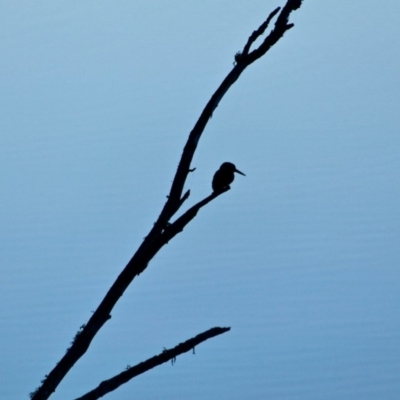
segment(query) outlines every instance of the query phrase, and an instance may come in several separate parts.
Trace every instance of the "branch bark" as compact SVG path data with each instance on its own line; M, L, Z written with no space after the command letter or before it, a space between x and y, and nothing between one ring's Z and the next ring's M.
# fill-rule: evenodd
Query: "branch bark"
M230 327L215 327L204 332L178 345L171 349L164 349L163 352L149 359L134 366L128 368L119 374L111 378L100 383L98 387L74 400L96 400L104 395L113 391L133 378L150 370L151 369L169 361L175 364L176 357L184 353L195 349L196 346L209 339L222 334L230 330Z
M173 223L169 222L189 196L189 191L182 195L187 176L192 170L190 166L199 141L209 120L225 94L248 66L261 57L282 38L286 31L292 28L293 24L288 23L290 14L301 6L303 0L287 0L284 7L274 10L262 24L249 38L242 51L235 56L235 63L232 69L211 97L189 135L186 143L166 202L156 222L136 252L111 287L100 304L87 323L81 327L66 353L42 382L41 386L30 394L31 400L47 400L73 366L86 352L95 336L102 327L111 317L111 312L114 307L134 278L144 271L150 261L165 244L184 228L196 215L200 208L216 198L220 193L213 193L187 211ZM277 15L274 27L257 49L249 51L256 39L262 35L271 21Z

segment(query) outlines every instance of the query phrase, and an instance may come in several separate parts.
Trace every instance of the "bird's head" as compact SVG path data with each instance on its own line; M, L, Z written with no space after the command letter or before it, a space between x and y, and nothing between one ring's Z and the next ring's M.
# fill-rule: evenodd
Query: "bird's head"
M222 171L231 172L235 172L240 174L244 176L245 176L245 174L237 169L235 165L233 163L229 162L225 162L221 165L220 170Z

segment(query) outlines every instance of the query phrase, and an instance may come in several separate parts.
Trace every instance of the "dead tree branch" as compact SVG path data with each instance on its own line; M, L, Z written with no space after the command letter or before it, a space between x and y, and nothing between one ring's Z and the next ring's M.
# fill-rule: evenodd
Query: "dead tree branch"
M75 400L96 400L108 393L113 391L133 378L148 371L153 368L170 361L175 364L176 357L184 353L192 350L194 352L195 347L201 343L209 339L222 334L230 330L230 327L223 328L219 327L215 327L204 332L178 345L171 349L165 349L160 354L127 369L119 374L111 378L100 383L98 387Z
M171 225L170 221L190 195L189 191L182 195L187 176L192 170L191 163L199 141L208 122L222 98L249 65L261 57L282 38L286 31L292 28L294 24L288 23L290 14L301 6L303 0L287 0L283 8L274 10L262 24L249 38L242 52L235 56L236 63L206 105L190 133L186 143L166 202L156 222L138 249L111 287L100 304L87 323L81 327L66 353L42 382L41 386L30 395L32 400L47 400L73 366L87 350L96 334L111 317L111 312L114 307L134 278L144 271L150 261L167 242L183 229L186 224L195 217L200 208L218 196L214 193L192 207ZM262 35L271 21L277 14L277 18L274 27L257 49L249 51L256 39Z

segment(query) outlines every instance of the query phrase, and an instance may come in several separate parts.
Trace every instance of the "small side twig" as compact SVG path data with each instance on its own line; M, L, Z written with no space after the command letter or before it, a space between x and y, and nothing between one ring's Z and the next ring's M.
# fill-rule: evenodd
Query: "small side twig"
M214 327L178 345L171 349L165 349L159 354L143 362L131 367L129 366L126 370L111 378L100 383L98 387L75 400L95 400L116 389L130 380L143 373L157 366L170 361L174 364L176 361L176 357L186 352L193 350L195 346L209 339L224 333L230 330L230 327Z
M179 209L183 203L189 198L190 194L190 190L187 190L185 194L182 197L179 202Z

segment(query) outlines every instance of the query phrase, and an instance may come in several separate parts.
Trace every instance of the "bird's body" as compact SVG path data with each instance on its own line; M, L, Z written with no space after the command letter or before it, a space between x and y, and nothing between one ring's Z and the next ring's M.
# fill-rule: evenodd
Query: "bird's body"
M224 162L219 169L215 174L212 181L212 187L214 192L219 192L229 187L229 185L233 182L234 178L234 174L235 172L245 176L245 174L238 170L236 168L234 164L229 162Z

